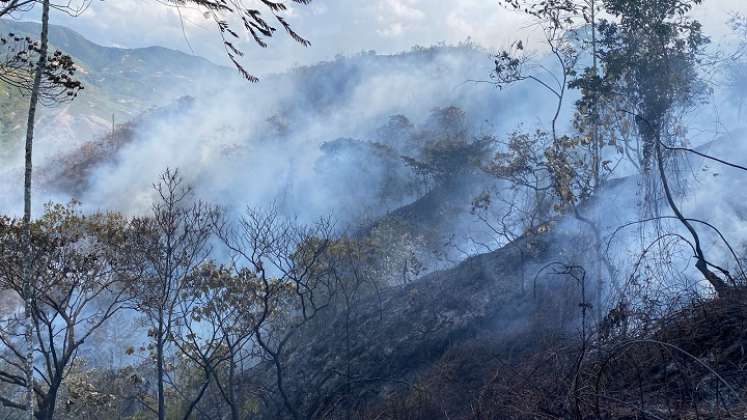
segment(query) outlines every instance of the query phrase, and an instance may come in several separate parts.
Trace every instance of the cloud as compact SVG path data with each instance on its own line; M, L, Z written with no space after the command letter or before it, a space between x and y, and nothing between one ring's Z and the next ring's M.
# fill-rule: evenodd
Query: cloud
M494 1L476 0L316 0L309 6L294 6L288 18L297 31L313 42L311 47L303 48L283 36L276 38L269 49L259 48L246 41L242 44L246 53L245 62L247 67L260 75L284 70L299 64L309 64L333 58L337 54L347 54L370 50L386 53L393 53L408 49L414 45L433 45L441 42L456 43L468 38L489 49L502 48L518 38L531 41L540 39L525 17L507 10ZM75 18L56 13L53 18L55 22L74 28L90 39L105 45L128 47L140 47L159 45L201 55L218 62L226 63L225 53L214 24L199 11L188 8L177 9L154 0L95 1L84 14ZM728 35L729 29L725 24L731 12L747 12L747 2L740 0L719 0L716 8L713 0L695 9L694 14L703 21L706 32L719 39Z
M409 29L411 25L417 25L424 20L426 16L424 12L417 7L418 0L381 0L378 7L379 13L378 19L382 26L377 32L386 37L402 36Z
M383 0L379 2L381 5L380 10L388 11L393 16L400 20L417 21L424 19L425 13L418 8L419 0Z

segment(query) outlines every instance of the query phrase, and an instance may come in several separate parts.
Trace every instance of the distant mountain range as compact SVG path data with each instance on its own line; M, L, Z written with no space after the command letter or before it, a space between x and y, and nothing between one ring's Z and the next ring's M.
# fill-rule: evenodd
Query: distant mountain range
M50 41L52 48L59 49L72 56L78 68L77 75L86 87L72 103L60 105L51 112L41 112L40 123L44 126L54 127L55 141L85 142L101 136L111 129L113 119L118 123L123 123L149 108L169 104L180 96L197 94L204 86L205 81L222 81L235 76L232 69L214 64L203 58L160 47L128 49L105 47L90 41L71 29L52 25L50 29ZM16 93L8 91L8 87L0 85L0 145L5 153L9 152L23 134L23 125L25 121L26 100ZM37 23L0 20L0 33L27 36L37 39L41 26Z

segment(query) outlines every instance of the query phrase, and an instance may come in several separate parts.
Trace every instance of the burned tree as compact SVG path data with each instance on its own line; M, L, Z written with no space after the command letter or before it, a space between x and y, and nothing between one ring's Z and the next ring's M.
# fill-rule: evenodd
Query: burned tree
M234 228L225 223L217 226L218 235L233 255L236 273L243 281L256 284L256 305L250 314L253 331L253 340L262 351L263 358L267 359L275 373L275 384L282 406L279 414L297 419L301 417L296 401L292 401L284 381L286 376L285 367L288 348L303 327L316 318L331 305L337 290L336 279L331 270L327 256L332 242L332 223L324 218L312 226L305 226L284 218L275 206L266 211L249 209Z

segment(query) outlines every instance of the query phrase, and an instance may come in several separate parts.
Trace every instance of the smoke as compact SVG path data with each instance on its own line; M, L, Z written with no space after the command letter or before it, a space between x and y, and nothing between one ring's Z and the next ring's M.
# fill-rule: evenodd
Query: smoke
M254 86L239 79L217 80L208 76L198 82L196 98L188 104L135 126L133 139L96 166L75 198L81 200L84 210L114 210L129 214L148 213L154 196L152 185L166 168L178 168L199 199L224 206L231 213L276 202L285 213L307 223L330 214L343 229L382 216L414 201L423 194L421 190L382 201L380 191L390 176L407 177L406 168L389 166L370 149L355 146L356 142L389 144L398 154L413 155L399 137L382 129L393 115L403 115L417 128L428 127L433 109L453 105L464 110L471 137L492 136L503 140L511 131L547 128L556 103L540 87L527 83L501 90L488 83L493 64L488 51L468 45L421 48L395 55L378 55L372 52L296 69L269 77ZM744 174L692 156L682 156L678 179L689 180L682 190L681 205L688 216L710 221L736 240L744 237L744 190L738 187ZM641 220L646 201L640 194L643 180L628 171L618 171L615 176L625 180L616 183L582 211L600 225L602 238L610 243L609 252L615 267L635 267L643 247L655 238L655 230L643 232L635 227L618 232L619 226ZM711 101L692 112L687 122L693 146L708 144L710 154L740 158L747 155L738 133L727 135L709 143L716 134L739 125L734 113L718 112L732 92L717 89ZM454 259L489 250L506 243L507 238L497 238L489 226L469 213L471 197L460 196L462 213L454 217L441 236L455 248ZM76 146L45 142L53 128L47 125L42 127L38 171L54 173L55 156L80 150ZM705 249L730 268L731 257L717 234L704 229ZM14 203L20 202L20 182L5 182L4 211L17 215ZM37 195L36 201L68 201L73 194L47 189ZM480 180L465 194L475 196L487 185L500 195L506 185ZM559 223L563 229L584 231L587 227L571 217ZM570 121L573 97L569 98L560 121ZM2 178L21 180L18 165ZM659 195L655 206L667 214L666 206ZM685 268L693 264L686 255L679 260ZM667 229L678 231L677 223L666 221ZM495 215L506 211L499 202ZM510 202L510 193L506 191L503 198ZM622 279L631 273L618 273ZM329 151L346 144L340 151Z
M365 168L343 164L325 172L318 169L322 145L340 138L396 144L395 140L381 138L381 129L392 115L402 114L417 126L425 126L433 109L452 105L464 109L472 134L503 136L522 121L539 119L550 112L551 103L545 103L529 85L502 92L492 86L470 81L488 79L492 63L488 52L470 46L425 48L393 56L382 56L369 53L293 70L288 73L270 77L255 86L240 80L226 80L221 87L204 93L182 109L136 127L134 139L96 167L87 180L87 188L77 197L86 209L107 209L132 214L148 211L153 197L152 184L166 167L177 168L199 198L232 209L264 205L274 201L305 222L330 213L346 225L364 215L375 217L406 203L410 196L384 207L375 195L387 171L373 164ZM44 201L71 198L51 191L45 192ZM41 171L51 171L54 160L41 158ZM215 85L215 80L205 80L205 84ZM402 154L415 153L401 149Z

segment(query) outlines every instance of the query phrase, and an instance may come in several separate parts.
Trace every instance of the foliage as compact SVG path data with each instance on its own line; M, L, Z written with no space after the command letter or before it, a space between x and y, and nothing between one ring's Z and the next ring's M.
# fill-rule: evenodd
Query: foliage
M409 155L403 155L403 160L417 175L433 181L438 185L450 182L477 171L486 158L493 143L493 139L487 136L472 138L473 135L468 128L464 111L454 106L444 108L434 109L424 129L414 133L410 142L418 147L414 150L408 150Z
M570 85L581 89L583 97L577 106L581 109L588 108L590 101L597 99L608 113L619 113L623 110L635 116L635 124L644 142L639 158L642 169L650 168L653 157L653 150L656 136L670 125L678 110L686 109L704 96L705 87L700 81L697 67L704 47L710 40L703 35L701 23L687 16L694 6L700 4L702 0L668 0L645 5L639 0L606 0L604 9L613 19L600 21L599 30L601 35L599 55L603 69L602 75L578 79Z
M40 43L27 36L23 37L13 33L9 33L0 37L0 82L18 90L25 94L30 93L33 83L34 70L38 60L38 55L41 51ZM41 88L41 103L52 104L73 100L83 88L82 83L76 79L76 67L71 56L57 49L48 57Z
M38 371L42 382L33 387L39 404L37 416L42 419L52 418L59 393L67 372L76 363L80 349L88 339L128 302L128 275L119 270L128 264L118 251L123 241L123 218L113 214L83 216L73 207L56 205L48 207L44 215L32 225L32 253L34 286L31 297L33 318L37 345L34 350L44 368ZM4 218L0 224L0 252L3 263L0 272L0 285L5 292L23 300L25 291L19 279L26 248L22 246L22 225L21 221ZM7 370L3 370L0 379L11 385L24 387L26 382L18 368L22 365L23 353L19 339L22 320L16 311L5 316L0 327L0 338L4 346L2 358L6 363ZM18 407L20 403L3 397L3 402L10 407Z

